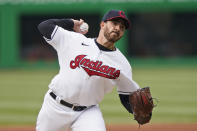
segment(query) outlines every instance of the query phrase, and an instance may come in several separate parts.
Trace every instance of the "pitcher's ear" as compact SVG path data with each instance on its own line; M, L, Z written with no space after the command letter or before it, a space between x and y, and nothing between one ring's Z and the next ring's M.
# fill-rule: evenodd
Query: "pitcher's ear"
M106 23L103 21L101 21L100 26L101 29L104 25Z

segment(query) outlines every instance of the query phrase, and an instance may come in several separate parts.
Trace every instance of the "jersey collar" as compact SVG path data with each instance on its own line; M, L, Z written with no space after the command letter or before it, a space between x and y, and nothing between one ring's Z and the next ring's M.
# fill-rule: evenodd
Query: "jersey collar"
M116 51L116 47L115 50L111 50L98 43L96 40L96 37L94 40L97 46L100 50L105 51L111 52L112 51Z

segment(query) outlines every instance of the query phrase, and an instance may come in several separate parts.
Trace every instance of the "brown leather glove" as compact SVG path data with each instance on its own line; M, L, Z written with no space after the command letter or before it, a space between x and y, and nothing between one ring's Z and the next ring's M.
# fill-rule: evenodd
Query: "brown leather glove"
M152 111L154 107L153 100L150 92L150 88L148 87L143 87L145 88L141 88L136 91L131 93L129 97L129 101L133 112L134 118L137 122L141 125L148 123L151 119L152 113Z

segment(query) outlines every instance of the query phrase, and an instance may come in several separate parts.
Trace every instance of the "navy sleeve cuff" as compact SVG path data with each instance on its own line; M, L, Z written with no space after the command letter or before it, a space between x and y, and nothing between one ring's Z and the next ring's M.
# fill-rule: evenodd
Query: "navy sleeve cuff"
M129 95L127 95L119 94L120 99L122 104L127 110L128 112L133 114L133 112L131 108L131 106L129 102Z
M51 34L53 33L53 29L54 30L56 25L61 27L67 30L72 31L73 29L74 23L72 19L50 19L42 22L38 25L38 29L43 36L48 39L51 39Z

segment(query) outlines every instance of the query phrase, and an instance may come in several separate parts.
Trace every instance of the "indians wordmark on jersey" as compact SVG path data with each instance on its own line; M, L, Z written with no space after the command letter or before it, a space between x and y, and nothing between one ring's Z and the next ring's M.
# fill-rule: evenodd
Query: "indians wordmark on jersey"
M74 69L77 67L81 67L87 72L89 76L91 76L95 75L100 76L111 79L115 79L119 77L120 73L120 70L117 69L109 66L107 65L103 65L103 62L101 61L97 61L99 60L95 61L95 62L89 59L85 58L87 56L85 55L77 55L75 59L70 62L70 66L73 70Z

